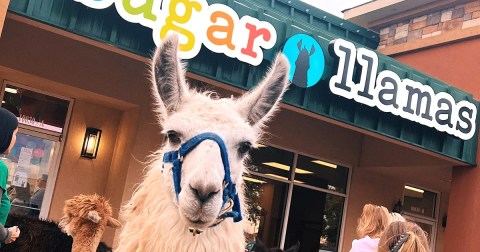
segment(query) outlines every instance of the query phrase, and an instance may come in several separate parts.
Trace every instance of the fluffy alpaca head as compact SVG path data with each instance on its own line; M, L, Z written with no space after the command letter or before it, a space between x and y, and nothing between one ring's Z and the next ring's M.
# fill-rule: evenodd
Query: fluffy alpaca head
M152 71L153 91L157 104L158 119L163 127L163 132L166 136L166 143L156 158L161 159L160 153L176 150L184 142L201 133L210 132L219 135L225 143L228 153L232 181L240 190L244 169L244 162L251 147L255 145L260 136L262 126L271 117L288 86L289 62L283 55L277 56L270 70L261 83L238 99L230 98L217 99L190 89L185 79L185 70L177 56L178 39L176 35L170 35L163 42L156 52L152 61ZM187 226L198 228L206 228L214 223L223 206L222 194L224 177L225 173L219 146L214 141L205 140L183 158L181 176L181 191L177 197L175 193L172 177L171 164L165 164L163 169L163 180L172 203L176 205L182 220ZM155 162L159 165L150 169L162 169L161 162Z
M63 211L64 215L61 219L59 226L62 230L69 235L74 236L80 228L81 225L87 224L103 228L107 225L111 227L118 228L121 226L120 222L112 217L112 209L108 201L100 195L95 194L93 195L79 195L66 201Z

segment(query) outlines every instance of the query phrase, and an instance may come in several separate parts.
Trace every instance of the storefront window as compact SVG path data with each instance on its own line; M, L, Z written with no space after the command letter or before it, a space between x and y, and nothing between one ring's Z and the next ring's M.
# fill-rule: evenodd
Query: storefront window
M282 180L286 181L290 180L291 174L291 168L293 164L294 154L290 152L283 150L271 147L262 147L257 150L251 153L251 158L252 162L251 171L257 172L278 180Z
M414 222L422 228L426 235L431 249L432 247L432 251L434 251L436 238L436 228L437 222L433 220L428 220L406 214L404 216L407 221Z
M404 185L403 209L405 218L409 221L412 221L418 224L426 233L430 243L431 248L435 248L437 219L436 221L437 207L437 201L438 193L434 192L421 188L411 185Z
M285 247L287 248L293 245L300 240L301 247L300 251L337 251L344 203L345 198L340 196L333 195L299 186L294 186L291 203L285 242Z
M52 177L57 166L58 156L61 146L61 138L66 134L65 130L69 111L72 101L67 98L60 98L53 94L47 94L42 91L33 91L24 86L6 81L0 91L1 106L7 109L17 116L19 124L16 143L9 154L0 156L7 165L9 172L7 184L7 189L12 206L9 212L44 218L48 215L49 205L44 202L50 202L53 183L51 183ZM47 191L47 183L49 188Z
M346 188L348 177L348 168L324 161L320 159L311 158L276 148L272 147L262 147L252 151L250 173L244 177L245 185L245 192L247 207L245 231L248 243L253 243L258 236L268 247L290 247L300 240L301 246L299 251L338 251L338 242L340 237L343 212L346 196ZM284 215L288 214L288 218Z
M10 84L6 84L2 102L2 106L10 111L19 118L19 123L28 127L30 127L60 134L63 132L63 128L65 124L68 112L69 101L18 87Z
M348 173L348 168L344 167L331 163L321 160L308 157L302 155L298 155L298 159L295 171L295 179L301 184L305 184L313 186L338 192L345 193L346 189Z
M433 192L410 185L406 185L404 190L403 211L430 218L435 218L435 213L437 193Z
M263 242L269 246L273 246L280 243L281 231L288 190L288 185L289 184L267 178L251 175L244 177L245 185L245 192L247 200L247 212L245 223L246 227L245 230L247 241L254 241L256 237L260 238Z
M9 169L9 175L7 184L9 197L12 204L11 213L23 214L38 218L43 202L49 171L52 166L54 150L56 145L54 141L49 140L21 133L17 133L17 141L10 153L3 158Z

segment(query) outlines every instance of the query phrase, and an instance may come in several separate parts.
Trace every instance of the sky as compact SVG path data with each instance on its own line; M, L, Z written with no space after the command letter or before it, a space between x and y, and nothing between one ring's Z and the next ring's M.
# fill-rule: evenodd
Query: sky
M372 0L300 0L302 1L323 10L340 17L343 18L343 14L341 11L370 1Z

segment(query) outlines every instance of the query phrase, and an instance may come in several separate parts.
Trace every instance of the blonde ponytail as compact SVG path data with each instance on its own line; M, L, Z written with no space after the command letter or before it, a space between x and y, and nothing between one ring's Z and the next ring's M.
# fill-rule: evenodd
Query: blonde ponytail
M398 221L396 222L392 222L382 234L378 246L378 252L431 252L429 244L426 233L416 224L411 222L402 222Z
M424 244L423 238L418 236L413 232L410 231L406 233L409 237L408 238L403 244L398 251L399 252L430 252L430 248L429 248L428 244Z

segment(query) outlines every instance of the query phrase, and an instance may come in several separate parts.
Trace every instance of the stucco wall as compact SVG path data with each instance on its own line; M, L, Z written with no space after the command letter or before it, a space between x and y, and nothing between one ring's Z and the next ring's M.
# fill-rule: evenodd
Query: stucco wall
M480 82L480 76L478 72L480 68L480 63L477 56L480 55L480 39L474 38L431 48L405 53L394 58L417 69L455 86L467 92L472 93L475 99L480 99L480 89L478 85ZM445 251L474 251L478 250L478 223L480 220L480 215L471 209L476 209L480 206L480 202L476 196L480 194L480 171L478 167L466 167L464 168L457 168L453 170L452 187L450 197L450 204L448 210L448 223L445 232ZM477 161L480 157L477 147Z
M64 200L74 195L97 192L106 196L111 201L116 217L124 196L131 192L134 183L138 182L144 166L141 162L145 161L145 157L160 144L159 128L155 125L150 106L148 67L146 63L78 41L20 22L7 18L0 45L0 78L75 99L75 104L60 166L49 217L57 220L60 215ZM85 126L96 126L104 129L98 158L92 161L78 158ZM102 240L113 245L113 230L108 228ZM130 171L135 174L135 178L126 178ZM159 139L158 143L151 139Z

